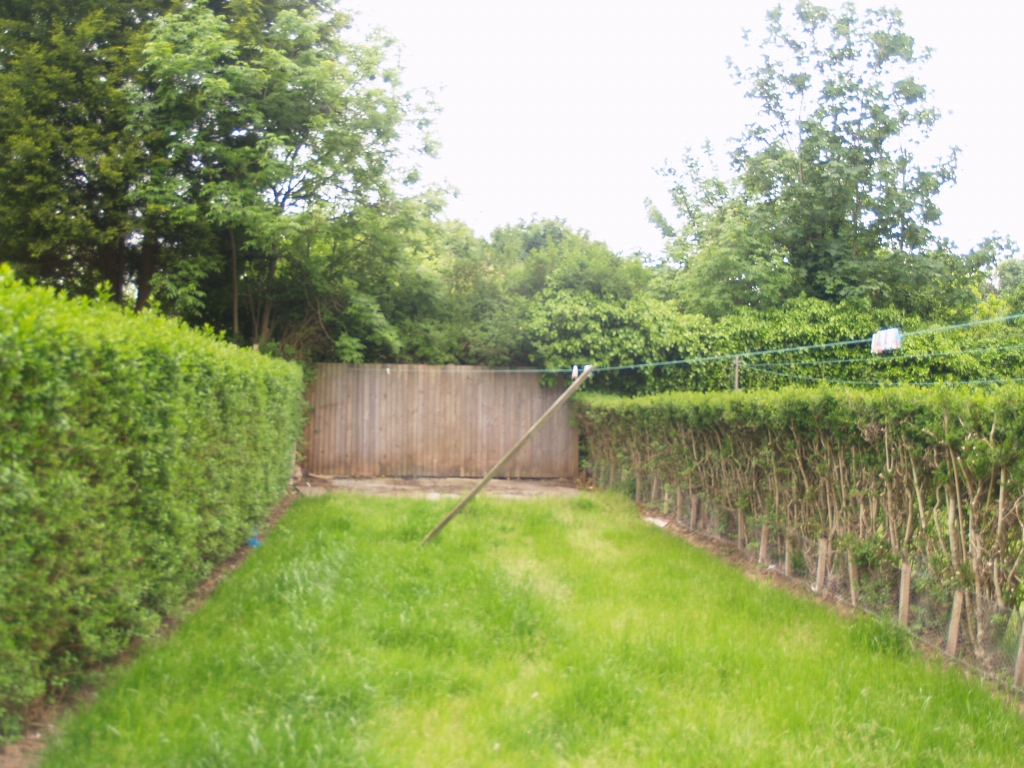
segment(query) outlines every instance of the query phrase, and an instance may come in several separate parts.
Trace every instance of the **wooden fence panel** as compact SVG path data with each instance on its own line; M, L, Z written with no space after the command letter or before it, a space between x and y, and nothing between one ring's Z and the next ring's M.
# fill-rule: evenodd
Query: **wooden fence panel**
M306 433L305 468L310 473L343 477L482 477L543 413L563 390L559 387L541 388L539 374L496 373L485 368L462 366L327 364L319 364L317 376L310 390L312 413ZM564 408L551 419L504 469L501 476L538 478L575 477L579 465L577 431L569 425L569 408Z

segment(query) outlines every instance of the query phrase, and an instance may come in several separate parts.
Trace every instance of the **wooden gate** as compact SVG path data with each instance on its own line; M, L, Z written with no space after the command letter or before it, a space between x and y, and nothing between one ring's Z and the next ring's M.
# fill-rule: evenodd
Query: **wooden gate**
M540 374L496 372L483 367L408 365L320 364L311 392L312 413L306 435L306 472L343 477L482 477L563 391L564 383L554 387L540 387ZM578 467L578 434L570 425L568 408L562 408L503 469L500 476L523 478L575 477Z

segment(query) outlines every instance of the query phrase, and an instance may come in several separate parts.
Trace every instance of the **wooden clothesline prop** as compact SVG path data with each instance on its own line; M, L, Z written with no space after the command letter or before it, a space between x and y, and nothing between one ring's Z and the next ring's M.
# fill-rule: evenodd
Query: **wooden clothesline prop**
M477 484L420 543L421 547L440 533L449 522L464 509L467 504L497 475L502 468L530 439L557 410L562 405L575 393L592 372L594 366L586 365L580 375L566 390L545 412L518 441Z

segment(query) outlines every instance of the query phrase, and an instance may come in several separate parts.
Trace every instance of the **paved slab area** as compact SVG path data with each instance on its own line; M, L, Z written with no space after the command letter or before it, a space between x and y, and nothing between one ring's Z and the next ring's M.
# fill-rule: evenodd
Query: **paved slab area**
M296 486L299 493L305 496L314 496L334 492L346 492L373 495L416 496L434 500L445 498L456 499L466 494L479 482L479 478L332 478L320 476L307 476ZM531 498L545 496L570 496L579 492L573 479L496 479L490 481L483 494L504 498Z

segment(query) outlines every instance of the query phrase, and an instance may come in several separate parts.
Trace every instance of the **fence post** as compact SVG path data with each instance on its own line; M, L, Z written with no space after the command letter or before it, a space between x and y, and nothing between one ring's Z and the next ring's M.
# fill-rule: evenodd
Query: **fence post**
M904 560L901 566L898 621L900 625L906 627L909 623L909 610L912 567L910 561Z
M957 651L962 610L964 601L964 592L960 589L954 590L953 603L949 627L947 636L946 653L950 656L955 656ZM1019 653L1018 655L1018 667L1020 664Z
M822 593L825 583L827 568L828 542L828 538L819 538L819 546L815 590L818 594Z
M760 544L758 558L758 564L767 564L768 560L769 527L765 522L761 528Z
M1014 687L1021 688L1024 684L1024 622L1022 622L1021 633L1020 639L1018 644L1018 648L1014 671Z
M859 576L858 568L853 553L849 551L847 552L848 564L848 568L850 587L850 594L852 607L857 608L858 596L857 591Z
M676 509L675 518L678 523L682 523L683 496L681 484L676 489Z
M663 485L663 496L662 500L661 511L663 516L667 516L668 512L669 500L669 485Z
M641 505L643 500L642 489L642 478L638 472L635 477L636 484L635 485L635 502L637 506Z
M659 482L658 477L655 473L652 480L651 493L650 501L652 505L656 503L658 498Z
M737 549L741 551L745 551L746 545L746 531L745 516L741 510L737 510Z
M785 552L784 565L784 574L787 578L791 576L791 566L792 546L792 542L789 530L787 527L784 534L784 548Z
M691 501L690 510L690 530L695 532L697 527L700 509L700 497L694 494L690 496Z

